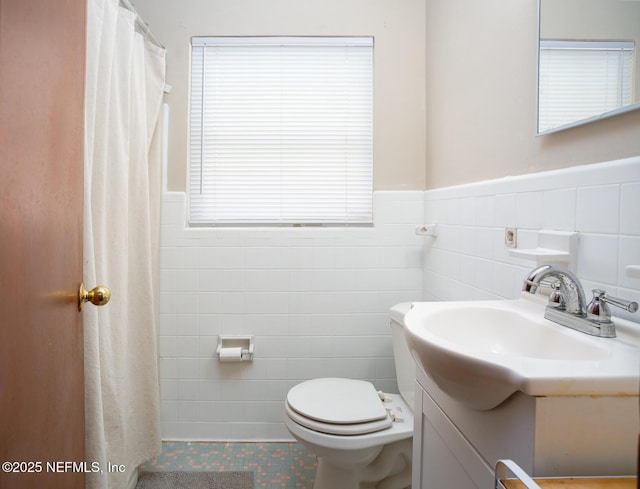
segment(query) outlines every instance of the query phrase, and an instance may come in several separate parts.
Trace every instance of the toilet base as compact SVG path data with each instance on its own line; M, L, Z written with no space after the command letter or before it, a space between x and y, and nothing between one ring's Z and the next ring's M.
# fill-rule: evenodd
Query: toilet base
M342 467L334 465L322 457L318 457L318 465L313 489L359 489L359 469L353 466L349 467Z
M368 488L385 489L403 489L411 487L411 473L412 439L410 438L372 449L360 464L342 464L343 460L318 456L318 465L313 489L364 489Z
M373 462L363 468L359 475L360 479L360 488L363 489L369 487L379 489L400 489L411 488L412 474L412 450L413 452L412 438L385 445L379 454Z

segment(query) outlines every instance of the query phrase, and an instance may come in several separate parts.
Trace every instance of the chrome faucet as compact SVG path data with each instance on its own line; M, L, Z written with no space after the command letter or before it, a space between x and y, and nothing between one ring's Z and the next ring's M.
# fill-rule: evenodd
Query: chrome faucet
M610 338L616 336L614 324L612 320L608 304L622 308L630 312L636 312L638 308L638 303L607 296L603 290L597 289L593 290L593 300L587 305L583 289L576 275L564 267L551 265L545 265L532 270L526 277L523 284L523 290L534 295L540 285L550 286L554 288L545 311L545 318L564 326L595 336ZM549 277L557 279L557 281L551 283L544 280Z
M563 267L550 265L544 265L531 271L524 281L523 290L535 294L539 285L553 285L542 280L548 277L557 277L560 288L559 292L564 301L564 307L567 313L579 316L586 316L586 302L584 292L578 278L569 270ZM553 308L560 309L563 307L559 306Z

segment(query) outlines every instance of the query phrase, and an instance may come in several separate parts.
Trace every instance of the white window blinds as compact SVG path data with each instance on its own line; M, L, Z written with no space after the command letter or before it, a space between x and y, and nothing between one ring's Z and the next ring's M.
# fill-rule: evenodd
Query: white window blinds
M222 224L347 224L372 223L372 84L373 38L273 38L192 38L190 130L189 222L193 225Z
M540 41L539 88L539 132L614 110L631 103L633 84L633 62L634 42L584 41Z

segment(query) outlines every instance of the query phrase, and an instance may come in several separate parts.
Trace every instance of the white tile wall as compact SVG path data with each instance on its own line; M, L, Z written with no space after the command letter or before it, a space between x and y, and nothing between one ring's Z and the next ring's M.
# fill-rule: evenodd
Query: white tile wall
M640 280L625 276L625 266L640 264L640 157L611 162L488 181L425 192L425 221L438 223L438 237L430 239L425 257L424 296L426 300L466 300L500 298L516 298L521 289L522 279L537 263L510 257L504 242L504 227L517 227L518 248L534 248L536 243L536 231L542 229L577 231L579 235L577 274L582 281L588 296L591 288L600 287L617 296L640 301ZM626 318L640 323L640 316L621 313Z
M369 380L382 390L397 391L387 311L395 303L421 299L422 293L424 238L415 235L415 227L423 223L423 192L376 192L374 199L374 228L273 229L261 228L225 229L185 229L185 194L165 193L162 205L160 341L162 432L164 439L221 440L272 440L291 439L283 424L283 402L289 388L300 381L321 376L340 376ZM218 334L252 334L256 337L254 362L219 364L215 353Z
M640 280L625 276L625 265L640 265L640 157L618 161L421 192L375 192L374 228L320 229L186 229L184 193L165 193L162 206L160 338L162 429L164 439L217 440L270 440L291 439L282 422L284 397L291 386L300 381L325 375L367 379L383 390L396 391L387 309L395 303L414 300L454 300L516 298L524 277L536 264L510 256L504 244L504 227L517 227L520 248L536 247L536 230L549 229L580 232L577 272L587 290L600 286L614 295L640 301ZM215 355L218 334L254 334L256 359L250 363L219 363ZM424 223L438 223L437 238L416 236L415 227ZM627 314L627 318L640 323L640 317Z

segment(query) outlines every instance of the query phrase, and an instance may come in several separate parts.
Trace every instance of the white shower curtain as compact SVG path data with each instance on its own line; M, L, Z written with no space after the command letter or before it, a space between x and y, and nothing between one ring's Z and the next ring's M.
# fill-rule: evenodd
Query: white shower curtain
M104 473L87 473L87 487L122 489L135 485L138 464L160 453L158 362L156 333L159 230L160 157L161 111L165 69L164 50L151 44L135 31L135 14L119 6L118 0L88 0L86 101L85 108L84 284L89 288L101 283L111 288L111 302L103 307L86 306L83 311L85 348L86 461L99 463ZM107 472L108 464L124 466L125 472Z

